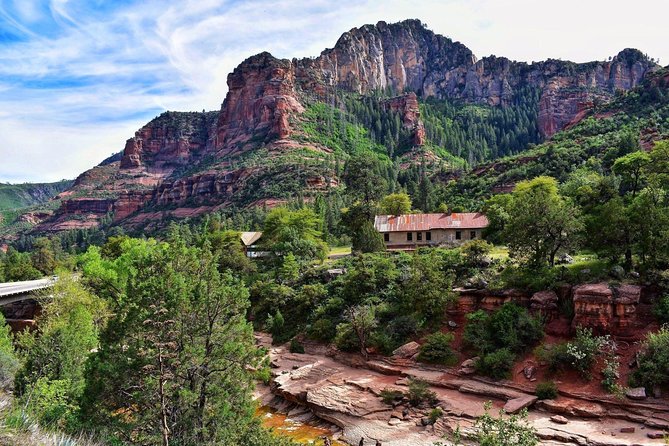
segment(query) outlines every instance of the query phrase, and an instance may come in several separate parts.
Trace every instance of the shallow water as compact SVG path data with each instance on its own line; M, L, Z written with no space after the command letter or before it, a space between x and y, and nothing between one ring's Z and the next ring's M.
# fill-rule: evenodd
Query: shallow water
M303 444L320 446L323 445L322 437L326 436L332 439L331 432L326 429L299 422L292 421L286 419L286 415L274 411L268 407L264 406L259 408L256 412L257 416L261 417L263 426L267 428L271 428L279 435L288 437ZM332 440L332 446L347 446L347 444L336 440Z

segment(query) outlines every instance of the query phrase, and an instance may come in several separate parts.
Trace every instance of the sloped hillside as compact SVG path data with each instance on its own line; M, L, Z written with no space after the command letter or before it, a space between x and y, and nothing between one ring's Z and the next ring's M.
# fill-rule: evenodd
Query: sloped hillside
M280 60L265 52L244 60L228 77L229 90L219 112L194 113L166 112L140 129L125 145L122 154L80 175L72 186L58 196L58 210L31 219L34 234L91 228L110 224L147 232L172 219L193 217L225 209L272 205L290 200L309 200L338 188L344 163L352 154L366 153L380 161L391 188L404 187L413 195L425 177L437 182L457 177L470 168L501 157L521 153L614 99L616 95L634 88L660 67L637 50L625 49L609 61L580 64L556 60L527 64L492 56L478 60L465 45L434 33L416 19L398 23L367 25L344 33L334 46L316 58ZM437 202L447 202L449 190L441 188L420 206L427 209Z

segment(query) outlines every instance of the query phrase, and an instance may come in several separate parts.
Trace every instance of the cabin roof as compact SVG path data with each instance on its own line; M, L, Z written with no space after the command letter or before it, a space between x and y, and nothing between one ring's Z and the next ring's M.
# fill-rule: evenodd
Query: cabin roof
M488 221L485 215L481 213L436 213L430 214L384 215L376 215L374 225L376 230L380 232L397 232L426 231L438 229L480 229L488 226Z
M244 245L246 246L250 246L252 245L260 239L262 235L262 232L241 232L241 239Z

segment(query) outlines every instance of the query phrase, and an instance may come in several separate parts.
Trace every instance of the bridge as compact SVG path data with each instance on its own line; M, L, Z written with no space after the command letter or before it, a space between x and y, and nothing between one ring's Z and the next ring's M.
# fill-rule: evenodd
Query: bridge
M35 298L35 292L49 288L53 286L57 280L56 276L42 279L18 282L0 283L0 306L8 305L13 303Z

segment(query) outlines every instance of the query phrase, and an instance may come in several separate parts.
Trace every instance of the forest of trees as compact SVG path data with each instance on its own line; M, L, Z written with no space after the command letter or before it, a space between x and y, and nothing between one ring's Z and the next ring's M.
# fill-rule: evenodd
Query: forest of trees
M269 380L267 352L254 344L253 330L269 331L275 343L289 342L295 353L305 348L299 342L309 339L362 355L386 355L410 340L421 341L419 360L444 366L474 356L476 372L494 379L508 379L516 360L532 351L556 373L573 370L585 381L593 379L594 364L605 362L601 385L606 392L619 393L622 385L669 387L669 336L666 327L648 335L641 345L636 371L621 378L610 341L581 326L572 338L557 342L544 336L544 320L524 307L509 302L492 312L477 311L467 314L459 346L447 328L446 310L455 300L453 288L517 289L528 294L568 284L599 281L651 284L659 295L652 305L657 323L669 323L669 137L669 105L663 91L619 97L616 104L630 110L601 119L590 118L526 153L501 158L493 169L482 168L478 175L466 175L426 160L400 168L404 133L395 114L380 113L379 94L356 102L344 96L345 110L320 104L305 111L304 137L332 146L332 153L310 166L332 171L343 182L311 197L293 196L281 207L228 208L196 220L172 224L151 238L110 225L44 237L22 237L0 255L0 281L20 281L58 274L56 287L40 299L42 306L36 330L12 334L0 317L0 385L13 391L15 400L6 417L10 425L27 430L33 423L74 436L83 432L106 445L291 445L261 427L252 398L254 382ZM527 91L517 97L516 108L494 109L428 101L422 105L429 140L472 165L489 158L513 154L536 141L536 91ZM388 253L372 219L379 213L443 212L484 210L490 222L485 240L399 253ZM485 415L475 424L483 429L475 437L492 445L505 445L494 434L506 421ZM261 249L266 255L249 259L239 238L242 230L262 230ZM351 246L353 255L327 261L331 246ZM642 146L642 130L653 127L657 141ZM589 259L572 265L559 259L581 253ZM532 430L520 429L524 444L537 444ZM556 394L555 383L542 383L541 395ZM285 172L295 180L285 186L299 188L300 177Z

